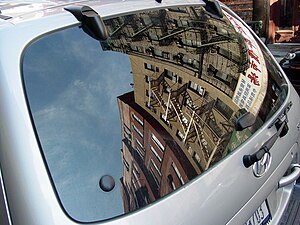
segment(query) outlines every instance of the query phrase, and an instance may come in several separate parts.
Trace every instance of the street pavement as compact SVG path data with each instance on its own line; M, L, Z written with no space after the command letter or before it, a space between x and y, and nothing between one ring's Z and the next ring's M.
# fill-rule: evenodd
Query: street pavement
M296 47L300 47L300 43L276 43L274 44L267 44L267 46L270 51L273 55L277 61L278 62L292 49Z

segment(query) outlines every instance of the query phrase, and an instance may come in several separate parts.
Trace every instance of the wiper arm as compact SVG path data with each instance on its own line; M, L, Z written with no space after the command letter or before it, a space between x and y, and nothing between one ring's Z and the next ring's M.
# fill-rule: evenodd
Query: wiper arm
M282 137L286 135L289 129L287 124L288 120L287 117L287 113L290 109L292 105L292 102L289 102L287 106L285 107L281 113L271 124L268 128L270 128L274 126L275 125L277 129L277 131L270 139L266 141L263 145L258 151L251 155L244 155L243 159L243 163L246 168L248 168L249 167L263 158L264 154L268 153L269 151L275 143L277 139ZM282 122L283 117L285 117L285 118Z

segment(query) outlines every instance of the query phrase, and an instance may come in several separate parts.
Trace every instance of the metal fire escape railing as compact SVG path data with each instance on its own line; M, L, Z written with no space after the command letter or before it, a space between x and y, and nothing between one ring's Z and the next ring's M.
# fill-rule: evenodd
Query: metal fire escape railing
M231 120L217 121L215 115L216 111L213 110L215 103L214 99L207 100L201 97L201 102L198 98L197 103L194 101L188 91L188 85L187 83L179 87L175 85L171 86L165 78L165 74L164 72L157 78L149 81L149 95L148 106L161 109L162 115L162 119L166 121L168 125L170 122L178 124L177 128L181 133L181 141L188 146L193 143L199 145L205 159L203 159L206 165L202 165L205 170L219 157L223 157L224 143L233 129Z
M218 126L212 110L214 106L214 100L204 103L201 107L194 104L192 99L187 90L188 85L186 84L175 90L174 91L165 79L163 72L158 78L149 82L149 96L153 95L153 99L149 98L148 106L157 107L161 108L163 112L163 119L168 122L171 121L179 123L183 134L182 142L185 143L189 142L198 143L204 153L206 162L205 169L209 168L218 150L218 146L222 139L222 129Z

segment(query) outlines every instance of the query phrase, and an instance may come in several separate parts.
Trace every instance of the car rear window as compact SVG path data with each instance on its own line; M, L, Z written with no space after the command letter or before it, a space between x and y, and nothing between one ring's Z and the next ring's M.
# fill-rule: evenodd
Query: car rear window
M170 193L206 171L239 147L244 142L274 114L284 100L287 92L286 83L272 59L246 27L236 18L225 12L222 19L206 11L201 6L186 7L161 9L114 17L104 21L109 35L108 40L99 42L91 38L78 27L73 27L51 33L39 38L27 47L24 53L22 69L26 95L37 137L59 199L66 212L74 219L81 222L91 222L107 219L127 213L147 205ZM247 112L257 119L253 125L244 129L236 129L236 120Z

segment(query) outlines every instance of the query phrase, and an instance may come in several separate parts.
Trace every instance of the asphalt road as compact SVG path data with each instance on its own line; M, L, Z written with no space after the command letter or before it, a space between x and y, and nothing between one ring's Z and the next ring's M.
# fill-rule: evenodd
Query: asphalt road
M300 47L300 43L290 44L292 43L277 43L275 44L268 44L267 46L277 61L278 62L292 49L296 47Z

